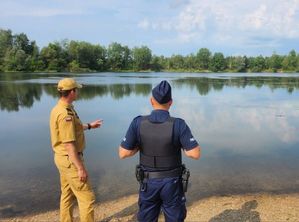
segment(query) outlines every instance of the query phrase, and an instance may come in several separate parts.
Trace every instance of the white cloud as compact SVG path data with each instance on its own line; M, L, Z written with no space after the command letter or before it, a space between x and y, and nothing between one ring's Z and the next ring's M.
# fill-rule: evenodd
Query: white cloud
M177 39L180 41L178 42L182 42L187 43L191 41L193 40L191 39L193 39L198 35L195 33L180 33Z
M173 0L170 5L171 8L176 8L184 5L188 3L190 1L188 0Z
M155 17L148 20L148 27L156 28L166 31L166 26L168 30L176 31L177 35L177 40L184 42L191 42L200 38L209 38L214 41L215 40L232 44L239 42L244 44L250 42L251 38L257 41L256 37L289 38L295 38L299 37L299 0L245 0L241 1L237 0L226 1L216 0L189 0L181 9L178 14L162 21L157 21ZM156 24L150 26L149 24Z
M139 22L137 26L140 28L147 30L149 28L150 24L148 20L147 19L143 19L143 20Z
M196 10L193 9L193 6L187 6L184 11L181 12L178 17L178 23L176 29L181 32L191 32L195 30L205 30L205 24L206 16L203 14L201 12L200 8L199 8Z
M254 31L259 31L263 35L271 35L281 37L285 37L292 38L299 37L299 16L298 12L299 8L299 0L289 0L287 1L280 1L268 2L268 4L263 4L259 5L255 11L247 13L244 20L243 19L244 28Z
M256 29L259 29L263 27L267 21L265 16L267 12L267 6L263 4L256 10L256 11L251 14L247 15L245 21L246 27L252 27Z

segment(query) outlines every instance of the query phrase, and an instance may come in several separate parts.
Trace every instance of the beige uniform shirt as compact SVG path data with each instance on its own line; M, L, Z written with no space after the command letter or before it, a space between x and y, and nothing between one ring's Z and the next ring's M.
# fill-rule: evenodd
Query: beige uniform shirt
M56 155L66 155L68 154L65 148L63 143L74 142L77 152L82 152L85 147L85 142L84 131L82 123L73 106L64 102L59 100L56 106L52 110L50 116L50 130L52 147Z

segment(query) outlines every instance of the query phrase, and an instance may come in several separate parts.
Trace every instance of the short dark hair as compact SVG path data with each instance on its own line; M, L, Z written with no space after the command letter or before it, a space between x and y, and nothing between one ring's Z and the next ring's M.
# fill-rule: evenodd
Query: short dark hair
M61 98L62 97L67 97L70 93L72 90L75 90L73 89L69 90L58 91Z

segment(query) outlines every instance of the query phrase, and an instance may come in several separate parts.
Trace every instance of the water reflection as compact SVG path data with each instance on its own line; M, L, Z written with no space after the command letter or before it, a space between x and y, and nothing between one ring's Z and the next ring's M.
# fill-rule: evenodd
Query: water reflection
M242 77L216 78L204 78L190 77L177 80L173 82L177 85L176 86L180 87L184 85L188 86L191 88L196 88L196 89L200 95L207 95L211 90L220 91L225 87L230 87L245 88L249 86L255 86L256 88L260 88L264 86L268 87L272 90L279 89L286 89L290 93L299 88L299 78L293 77L259 77L255 76L251 77L246 76Z
M150 84L110 84L108 85L84 85L84 89L80 90L79 93L80 94L79 99L87 100L92 99L99 96L100 97L110 95L114 99L120 99L132 95L130 94L137 95L144 95L144 96L148 95L151 91L152 85ZM45 88L45 92L49 95L50 95L54 97L58 97L58 94L55 85L47 85Z
M39 101L43 92L54 97L58 97L57 91L55 87L56 81L54 84L46 83L34 83L23 81L34 79L34 78L41 79L52 77L50 74L12 74L0 74L0 91L1 95L0 102L0 106L1 110L12 111L18 111L20 106L30 108L35 101ZM214 78L209 78L205 77L201 78L195 77L179 78L172 81L174 86L175 87L180 88L187 86L193 89L195 88L200 95L206 95L211 91L222 91L224 87L229 87L244 88L254 86L257 88L267 87L272 90L281 89L285 89L290 94L295 90L299 88L299 78L291 77L246 77ZM104 84L100 85L86 84L83 90L80 91L80 99L92 99L98 96L100 97L104 96L111 95L113 99L120 99L133 94L146 96L150 94L152 88L152 84L145 83L129 84L121 83L119 84ZM76 76L84 78L84 74ZM65 76L61 74L60 78ZM121 76L124 78L128 76Z
M42 93L42 86L38 84L31 84L21 83L17 84L15 83L11 83L3 84L5 83L0 83L0 106L1 110L14 111L18 111L20 106L21 107L25 107L29 108L32 107L32 106L35 101L39 101Z
M1 95L0 100L0 106L1 110L5 110L9 112L14 111L19 111L20 107L28 108L32 107L35 101L39 101L42 94L44 92L48 95L50 95L55 98L58 98L58 93L54 84L49 84L27 83L10 83L0 83L0 91ZM80 90L80 96L79 100L88 100L92 99L96 97L101 97L109 95L114 99L119 99L132 95L141 95L146 96L151 92L152 86L151 84L111 84L109 85L85 85L84 90Z

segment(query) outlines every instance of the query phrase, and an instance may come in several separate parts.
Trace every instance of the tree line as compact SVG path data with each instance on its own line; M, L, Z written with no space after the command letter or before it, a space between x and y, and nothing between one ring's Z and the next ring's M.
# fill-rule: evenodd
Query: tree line
M35 42L28 39L27 35L23 33L17 34L13 34L11 30L0 29L0 72L91 72L95 71L99 72L108 71L156 71L201 72L299 72L299 55L295 50L291 50L288 55L279 55L275 53L268 57L260 55L255 57L239 56L229 56L225 57L223 53L219 52L212 53L208 48L200 48L196 54L192 53L186 56L178 55L173 55L169 57L153 55L151 50L147 46L135 47L131 49L127 46L114 42L107 47L82 41L65 40L60 42L53 42L40 49Z

